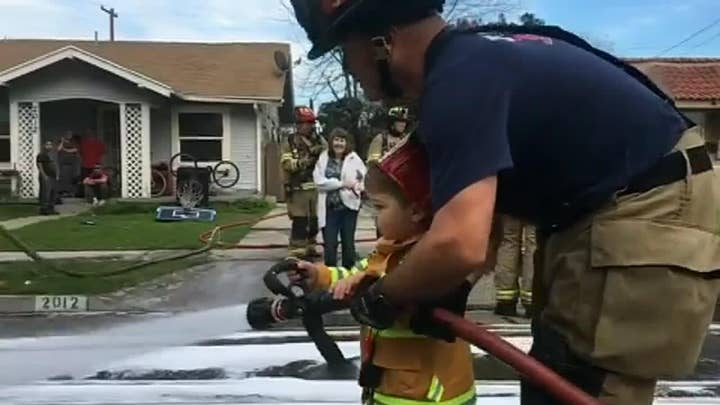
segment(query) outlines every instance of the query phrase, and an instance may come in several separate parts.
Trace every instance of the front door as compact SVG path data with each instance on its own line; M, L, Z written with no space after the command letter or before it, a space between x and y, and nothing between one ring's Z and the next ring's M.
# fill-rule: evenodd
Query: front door
M99 109L98 114L98 137L106 144L106 152L103 164L108 168L112 183L111 188L113 195L117 197L120 195L120 176L121 170L120 143L120 127L119 108L116 104L112 106L104 106Z

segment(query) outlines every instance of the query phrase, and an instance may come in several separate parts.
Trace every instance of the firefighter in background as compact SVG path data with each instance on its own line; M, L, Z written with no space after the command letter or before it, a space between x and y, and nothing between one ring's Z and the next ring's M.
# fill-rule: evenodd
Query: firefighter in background
M532 301L533 269L533 258L536 248L535 228L507 215L503 215L499 217L502 224L502 240L498 249L494 280L496 292L496 302L495 313L504 316L517 316L518 296L525 311L525 316L529 318L533 316Z
M386 132L378 134L372 141L368 149L367 160L368 163L377 162L391 149L406 137L408 133L409 115L409 109L405 107L396 106L389 109L387 116L387 122L388 128ZM377 225L377 219L375 219L376 225L376 237L380 238L381 234Z
M288 214L292 222L289 246L290 256L307 257L318 256L315 247L317 242L318 224L316 209L317 191L313 179L312 173L319 156L325 148L325 144L315 131L316 117L312 109L308 107L297 107L295 111L296 125L296 132L290 135L283 144L281 160L282 168L285 174L285 186Z
M383 156L398 143L407 136L408 132L409 116L409 108L396 106L391 108L388 112L388 128L387 132L379 134L372 140L368 150L368 163L379 160Z

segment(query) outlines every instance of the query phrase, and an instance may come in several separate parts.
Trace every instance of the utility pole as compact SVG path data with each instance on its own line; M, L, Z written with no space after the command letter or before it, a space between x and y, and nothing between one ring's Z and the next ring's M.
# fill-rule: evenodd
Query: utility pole
M115 36L114 33L114 19L119 17L120 16L116 13L114 8L112 8L108 9L101 5L101 10L109 15L110 25L110 41L114 41Z

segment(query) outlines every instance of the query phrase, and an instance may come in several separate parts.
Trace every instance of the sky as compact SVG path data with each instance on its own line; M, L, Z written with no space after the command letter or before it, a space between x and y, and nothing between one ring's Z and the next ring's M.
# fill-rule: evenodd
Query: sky
M237 41L291 42L294 60L302 57L308 48L303 31L293 22L290 12L282 4L284 0L0 0L0 38L45 38L92 39L96 30L101 40L108 37L108 16L100 10L100 6L114 7L119 16L116 22L116 40L146 40L208 42ZM511 4L511 18L525 11L534 13L548 23L555 24L586 37L598 46L624 57L684 56L720 56L720 0L486 0L490 3L505 2ZM300 102L311 93L301 85L310 65L301 62L296 71L297 97Z

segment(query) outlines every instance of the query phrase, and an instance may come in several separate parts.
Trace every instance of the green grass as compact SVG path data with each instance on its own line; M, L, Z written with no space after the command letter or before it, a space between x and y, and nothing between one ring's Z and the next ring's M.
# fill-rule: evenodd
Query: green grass
M215 223L191 222L155 222L156 203L115 203L98 208L93 212L35 224L12 231L12 234L33 249L41 251L74 250L147 250L170 249L192 249L203 247L198 238L200 234L221 224L242 221L253 223L269 212L272 206L263 200L248 199L234 202L220 202L213 204L218 213ZM251 229L249 225L223 231L222 236L223 241L229 242L238 241ZM8 239L0 237L0 251L12 251L17 249Z
M160 276L207 262L207 259L201 256L156 264L123 274L107 277L96 277L80 278L72 277L50 270L35 262L0 262L0 294L22 295L27 294L39 295L48 294L102 294L133 286ZM94 260L84 259L82 260L57 260L47 261L55 267L82 274L97 275L126 267L139 262L135 261L104 259Z
M33 204L0 204L0 221L4 221L12 219L25 217L34 216L38 215L39 207Z

